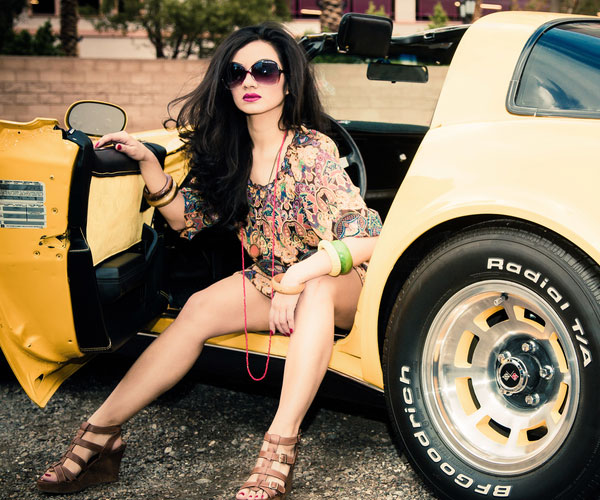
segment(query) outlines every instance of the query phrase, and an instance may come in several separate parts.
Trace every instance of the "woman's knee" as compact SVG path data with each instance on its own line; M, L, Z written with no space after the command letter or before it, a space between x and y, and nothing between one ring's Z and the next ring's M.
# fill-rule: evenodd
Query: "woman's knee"
M343 276L333 277L327 275L321 276L308 281L304 290L300 298L299 304L304 303L308 308L312 309L315 304L321 305L326 304L330 305L335 317L335 324L344 328L348 325L352 324L356 310L359 295L362 288L362 283L359 277L353 273Z
M306 282L305 288L299 300L306 301L316 300L319 301L326 301L333 300L335 289L334 278L328 275L324 275L312 279Z
M205 291L199 291L190 296L179 313L173 325L183 333L194 337L202 341L211 336L207 328L209 322L207 320L210 316L210 299L208 295Z
M180 315L201 317L206 306L207 302L209 298L207 293L203 290L194 293L188 298L181 311Z

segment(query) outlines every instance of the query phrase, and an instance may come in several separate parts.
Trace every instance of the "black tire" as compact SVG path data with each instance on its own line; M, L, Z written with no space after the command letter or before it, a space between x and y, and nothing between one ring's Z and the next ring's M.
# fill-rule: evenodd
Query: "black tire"
M9 378L9 374L12 375L12 371L2 351L0 349L0 380L8 380Z
M465 500L487 498L535 499L598 498L600 494L600 390L600 266L555 235L543 237L527 226L511 227L507 224L501 227L478 227L455 236L431 252L411 275L396 299L387 327L383 358L385 394L394 432L414 468L441 498Z

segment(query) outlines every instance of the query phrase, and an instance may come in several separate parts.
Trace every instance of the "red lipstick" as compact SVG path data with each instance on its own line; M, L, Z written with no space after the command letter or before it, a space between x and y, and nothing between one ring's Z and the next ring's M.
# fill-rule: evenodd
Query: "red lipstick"
M258 101L261 97L260 95L252 93L247 93L243 95L243 100L247 102L253 102Z

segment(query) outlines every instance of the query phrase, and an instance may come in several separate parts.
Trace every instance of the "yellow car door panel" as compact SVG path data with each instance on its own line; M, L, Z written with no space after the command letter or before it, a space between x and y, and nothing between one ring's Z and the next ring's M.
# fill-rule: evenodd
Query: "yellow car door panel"
M82 354L78 345L71 313L71 301L67 272L70 243L68 236L68 205L73 165L79 153L77 145L63 138L61 131L55 129L57 121L39 119L27 124L2 123L0 127L0 166L2 182L0 193L2 220L0 227L1 268L0 279L0 345L13 371L29 396L40 405L44 405L63 379L78 368ZM27 195L37 188L41 194L36 201ZM34 223L30 211L37 215ZM69 360L74 360L74 364L66 365Z
M149 225L153 210L141 205L143 182L137 165L119 153L116 161L106 162L94 150L90 138L77 131L63 132L54 120L37 120L28 124L4 122L0 124L1 171L0 198L0 239L2 272L0 276L0 346L18 380L32 400L43 407L63 381L89 359L86 353L115 350L166 307L166 299L161 291L162 271L162 241ZM164 149L158 146L152 150L164 161Z

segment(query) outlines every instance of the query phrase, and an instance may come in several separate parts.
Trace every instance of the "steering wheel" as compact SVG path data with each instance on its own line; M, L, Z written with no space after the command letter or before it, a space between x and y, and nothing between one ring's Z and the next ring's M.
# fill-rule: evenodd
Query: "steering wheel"
M364 199L367 187L366 169L363 158L357 145L346 129L337 121L332 117L327 115L329 122L332 139L335 141L340 153L340 163L348 172L352 180L359 188L361 197Z

